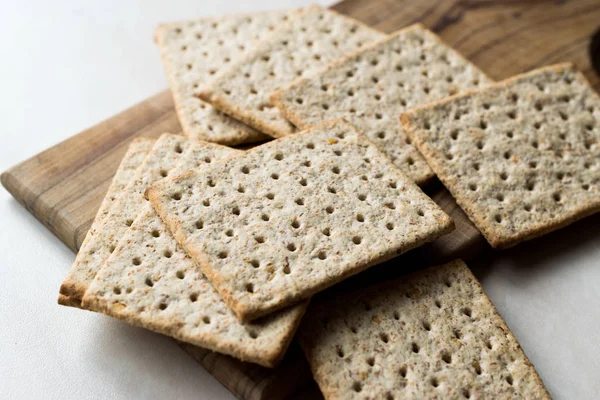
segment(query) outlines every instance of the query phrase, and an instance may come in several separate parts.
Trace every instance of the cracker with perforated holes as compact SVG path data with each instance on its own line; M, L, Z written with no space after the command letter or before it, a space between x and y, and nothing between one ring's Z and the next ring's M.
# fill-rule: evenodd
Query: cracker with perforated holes
M224 303L210 283L178 244L150 204L146 203L128 231L123 235L116 248L90 285L83 298L82 307L103 313L195 345L269 367L274 367L283 356L306 308L306 302L267 317L253 323L243 324ZM197 161L202 163L240 153L238 150L197 145L196 155L183 160L172 173L197 168Z
M357 49L370 42L384 37L384 34L368 27L353 19L315 5L307 8L300 15L290 18L289 22L276 31L268 38L259 43L250 51L217 74L212 82L200 91L200 97L226 113L271 136L280 137L293 133L295 129L272 104L269 98L272 92L293 81L300 76L305 76L323 67L329 62Z
M242 14L175 22L160 25L155 32L155 41L158 46L170 86L178 116L183 131L188 137L231 145L266 140L267 136L217 110L209 104L199 99L197 95L202 85L206 84L220 70L244 53L258 41L266 37L291 16L297 14L298 10L291 11L275 11L251 14Z
M298 337L316 380L326 399L371 398L375 399L504 398L551 399L535 369L476 279L461 259L450 263L420 271L397 280L350 292L310 306L300 328Z
M80 249L74 262L60 288L59 304L79 307L82 297L90 283L107 258L114 249L121 236L131 224L145 201L144 192L153 183L165 177L183 155L193 141L179 135L163 134L156 142L134 174L130 183L126 186L118 200L112 203L109 211L102 222L88 232L91 238ZM69 298L69 302L63 302L64 298Z
M330 121L313 129L253 148L244 154L207 167L200 172L193 171L167 179L148 190L148 197L177 240L200 267L224 300L242 321L252 320L297 302L347 277L453 230L453 223L449 217L365 137L346 121Z
M452 98L408 112L402 116L403 126L433 170L493 247L505 248L547 233L600 210L600 99L583 76L568 63L539 69L474 92Z
M103 224L112 204L120 197L124 189L133 177L137 168L146 156L154 144L155 140L146 138L136 138L130 144L116 172L104 198L97 212L91 227L83 241L81 247L85 247L94 236L92 232L96 230ZM81 303L79 299L72 299L67 295L59 294L58 300L58 304L77 306Z
M468 89L473 89L492 82L484 73L444 43L432 32L418 24L399 31L383 39L368 45L349 56L333 62L324 70L278 91L271 96L271 101L280 109L284 116L298 127L304 129L334 118L345 118L359 129L372 141L401 169L418 184L423 184L435 176L417 150L411 144L397 119L403 110L435 101Z

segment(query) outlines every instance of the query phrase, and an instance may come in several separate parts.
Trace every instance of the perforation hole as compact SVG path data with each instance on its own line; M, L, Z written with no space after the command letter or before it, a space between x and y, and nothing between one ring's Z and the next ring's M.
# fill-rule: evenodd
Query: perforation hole
M307 186L307 180L303 178L304 179L301 179L299 183L300 183L301 186Z
M504 196L501 194L497 194L496 197L497 200L501 202L504 201Z
M480 165L479 163L475 163L474 162L473 167L476 171L479 171L480 169Z
M380 333L379 337L382 342L387 343L389 342L389 336L385 333Z
M472 314L472 311L470 307L466 307L461 310L461 311L464 315L470 318L471 318Z
M477 189L477 185L474 183L470 183L469 185L469 189L472 191L476 191Z
M242 167L241 172L244 174L249 174L250 171L248 167L247 166L243 166L245 167Z
M118 295L121 294L121 289L119 287L115 287L113 290L114 293Z
M535 187L535 186L534 182L528 182L526 185L526 189L529 191L533 191Z
M267 199L272 200L274 199L275 195L272 193L267 193L266 196Z
M287 265L285 266L284 266L283 270L284 274L289 275L291 272L291 270L289 266Z
M500 174L500 178L505 181L508 179L508 174L505 172L501 172Z
M422 324L424 329L429 332L430 330L431 332L431 324L427 321L423 321L423 323Z
M291 243L290 242L287 246L287 249L292 252L296 251L296 247L295 244Z
M161 177L166 177L168 175L168 171L167 171L163 169L161 169L160 172Z
M328 187L328 189L327 189L329 193L335 194L337 193L336 189L332 187Z
M530 212L532 210L532 206L529 204L525 204L524 207L525 211Z
M172 252L170 250L166 250L163 252L163 256L166 258L171 258L172 256Z
M507 133L506 131L506 136L509 138L513 138L514 136L514 132L512 131L508 131Z
M294 220L291 224L292 227L296 229L298 229L300 226L300 222L296 220Z
M583 184L582 187L582 189L587 190L591 189L590 188L590 185L587 184Z
M368 357L366 361L369 366L373 367L375 363L375 361L374 357Z
M530 161L528 165L529 165L530 168L535 169L537 166L537 162L533 161Z
M406 378L407 372L407 367L406 365L402 365L399 370L399 374L400 374L402 378Z
M252 283L249 283L245 285L246 292L250 293L254 293L254 287Z
M210 200L208 199L204 199L202 203L203 203L203 206L208 207L210 206Z
M469 390L467 388L463 388L461 391L461 392L463 396L464 397L468 399L471 395Z
M358 236L354 236L352 239L353 243L357 245L361 244L362 240L362 238Z
M423 210L418 210L417 213L417 215L423 217L425 215Z
M362 384L359 382L354 382L352 386L353 391L357 392L358 393L362 391Z
M172 194L171 197L172 199L177 201L181 200L182 196L183 195L179 192ZM132 220L128 220L127 223L128 226L132 226L131 225L133 221ZM130 221L132 222L129 222Z
M437 308L441 308L441 303L437 298L434 303Z
M344 356L344 352L342 348L340 347L337 348L337 353L338 357L343 358Z
M453 329L453 334L454 338L459 339L461 339L462 335L462 333L457 329Z
M340 171L339 167L336 166L332 168L331 171L335 174L339 174L340 172Z
M513 379L511 375L509 375L506 377L506 381L509 385L513 385Z
M151 233L151 235L155 238L161 237L160 236L160 234L158 230L153 230Z
M295 203L298 205L304 205L304 199L300 198L299 198L295 200Z
M327 255L325 251L320 251L317 255L317 257L321 260L325 260L327 257Z
M433 387L437 387L439 386L439 382L437 378L433 377L434 378L431 378L430 382Z
M501 223L502 221L502 216L500 214L496 214L494 217L494 219L497 223Z
M518 101L519 97L516 93L512 93L510 97L512 101L512 102L516 103Z
M328 206L327 208L326 206L326 211L328 214L332 214L334 211L334 207L332 206Z
M255 239L256 242L261 244L265 242L265 238L262 236L256 236Z
M477 142L476 145L479 150L483 149L484 145L484 144L481 140Z
M372 82L376 84L379 82L379 78L378 78L374 76L372 78Z
M152 279L149 277L148 276L145 280L145 284L150 287L153 287L154 283Z
M264 221L268 221L270 220L270 216L267 214L263 214L262 213L261 218Z
M189 297L190 301L192 302L196 302L198 299L198 294L196 293L192 293Z
M176 275L178 279L184 279L185 277L185 272L181 270L180 270L176 272Z
M223 259L227 258L228 255L226 251L222 251L218 253L217 256L219 259Z
M379 132L378 131L377 136L379 139L384 139L385 137L385 132Z
M444 351L441 353L441 357L444 362L448 364L451 364L452 360L452 357L450 353L446 351Z
M327 104L322 104L322 108L325 110L328 110L329 109L329 105Z
M136 266L138 266L142 263L141 262L140 258L136 258L138 257L132 259L132 264Z
M560 193L554 193L552 197L555 202L559 202L561 201L561 197Z
M507 116L511 119L516 119L517 113L516 115L516 111L512 110L514 111L509 111L507 114Z
M363 214L357 214L356 219L359 222L364 222L365 219Z
M230 229L226 231L225 234L228 237L232 237L234 233L233 230Z
M322 234L329 237L331 234L330 228L325 228L322 230Z
M161 311L166 309L168 305L165 303L160 303L159 306L159 308Z
M413 353L419 353L420 349L419 345L416 343L414 341L411 345L411 350L412 348Z
M250 338L254 339L258 338L258 333L254 331L249 331L249 334Z
M532 147L535 147L533 148L538 149L539 145L538 141L533 141L532 143Z

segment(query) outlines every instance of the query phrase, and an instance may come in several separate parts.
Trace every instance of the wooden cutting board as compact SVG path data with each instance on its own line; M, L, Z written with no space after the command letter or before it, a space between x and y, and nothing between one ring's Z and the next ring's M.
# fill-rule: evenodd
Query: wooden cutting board
M544 65L572 60L587 77L596 90L600 90L600 79L593 66L600 70L600 32L594 42L591 37L600 29L600 0L399 0L346 0L332 7L385 32L391 32L415 22L422 22L495 79L502 79ZM169 90L165 91L21 163L1 175L2 184L14 197L68 246L76 252L84 238L121 158L131 140L137 136L156 137L164 132L180 132ZM320 398L319 393L298 347L294 342L281 366L272 370L249 364L183 343L181 347L240 399ZM430 264L457 257L470 258L488 249L485 242L443 187L436 182L425 190L455 219L457 230L431 244L361 274L359 279L350 279L328 291L345 290L406 271L408 266Z

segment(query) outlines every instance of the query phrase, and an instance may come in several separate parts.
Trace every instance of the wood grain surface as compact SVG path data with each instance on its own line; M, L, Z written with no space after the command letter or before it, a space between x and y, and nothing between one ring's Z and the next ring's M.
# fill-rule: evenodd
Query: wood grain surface
M600 90L600 78L593 68L591 59L600 60L600 39L592 44L591 38L600 28L600 1L596 0L376 0L346 0L332 7L388 33L416 22L422 22L495 79L501 79L544 65L567 61L575 62L596 90ZM121 158L131 140L137 136L155 137L164 132L180 132L169 90L165 91L15 166L1 175L2 184L14 197L68 246L76 251L83 240ZM297 345L293 344L281 367L270 370L182 343L181 347L240 399L320 398L319 394ZM488 246L445 189L438 182L425 189L454 218L457 225L456 231L425 247L416 250L360 275L360 279L350 279L323 293L329 296L339 290L354 290L359 286L406 271L408 266L427 265L459 256L469 258L486 250Z

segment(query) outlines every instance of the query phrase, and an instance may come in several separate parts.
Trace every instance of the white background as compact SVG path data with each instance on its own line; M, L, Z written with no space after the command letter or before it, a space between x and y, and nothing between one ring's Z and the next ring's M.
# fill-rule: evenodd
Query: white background
M302 0L265 0L249 2L193 0L165 1L12 1L1 0L0 5L0 112L1 120L0 171L168 87L152 38L154 26L163 21L246 11L285 8L308 4ZM169 339L93 313L58 306L56 300L59 286L74 257L73 253L51 234L4 191L0 191L0 398L59 398L63 399L112 398L118 399L145 398L234 399L225 389ZM592 399L600 392L600 219L596 216L554 234L496 255L474 270L556 399Z

